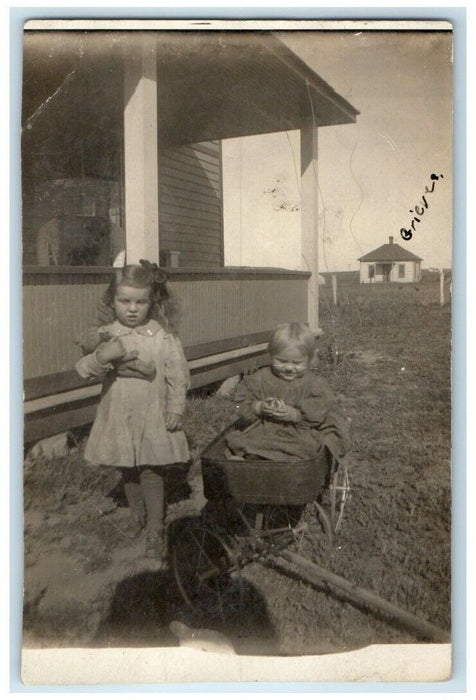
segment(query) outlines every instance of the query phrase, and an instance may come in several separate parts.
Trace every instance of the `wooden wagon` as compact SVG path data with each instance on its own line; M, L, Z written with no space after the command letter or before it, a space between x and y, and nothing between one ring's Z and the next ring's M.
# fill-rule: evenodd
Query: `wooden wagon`
M324 532L332 542L342 526L345 506L351 492L347 464L337 461L326 450L314 459L281 462L262 460L235 460L226 458L226 436L229 431L250 427L239 421L225 430L206 448L201 457L203 485L207 503L198 520L178 530L171 544L171 561L177 585L186 604L192 608L206 607L206 615L224 615L226 606L230 604L230 580L235 589L234 604L240 606L240 576L245 567L252 562L258 562L295 576L312 585L322 585L323 581L351 599L377 610L410 630L418 637L440 642L449 642L449 633L381 598L375 594L323 568L300 553L303 537L316 537L309 530L309 520L316 517Z

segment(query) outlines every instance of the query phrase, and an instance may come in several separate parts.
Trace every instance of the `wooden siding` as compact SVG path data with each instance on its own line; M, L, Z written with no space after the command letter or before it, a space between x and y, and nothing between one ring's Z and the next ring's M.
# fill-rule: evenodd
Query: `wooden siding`
M166 252L170 250L179 251L180 255L179 261L180 267L201 267L209 269L223 264L222 174L221 155L221 144L218 140L166 149L159 154L159 227L161 262L165 264Z
M224 270L214 272L170 271L169 289L177 301L179 310L178 327L180 336L186 349L204 344L226 342L223 346L229 348L231 338L235 347L240 347L240 337L265 333L281 322L307 319L307 297L308 273L266 270ZM96 305L110 280L110 272L76 272L59 271L42 273L33 271L25 273L23 296L24 322L24 376L26 380L71 370L81 353L74 341L94 320Z
M172 289L178 301L180 314L180 334L185 345L193 345L240 335L257 333L274 328L278 323L294 320L307 321L307 279L304 284L302 279L285 279L259 279L202 280L198 283L194 280L183 280L174 282Z
M24 375L25 379L68 370L72 368L80 355L79 349L73 340L93 322L96 306L110 279L110 274L81 275L72 273L56 274L26 274L24 278L23 299L23 345Z

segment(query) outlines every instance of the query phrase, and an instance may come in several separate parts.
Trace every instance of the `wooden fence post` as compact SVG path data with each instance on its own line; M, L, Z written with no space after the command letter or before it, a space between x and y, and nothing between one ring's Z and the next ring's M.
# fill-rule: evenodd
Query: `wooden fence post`
M337 278L335 274L333 274L332 277L332 282L333 300L333 304L337 306Z

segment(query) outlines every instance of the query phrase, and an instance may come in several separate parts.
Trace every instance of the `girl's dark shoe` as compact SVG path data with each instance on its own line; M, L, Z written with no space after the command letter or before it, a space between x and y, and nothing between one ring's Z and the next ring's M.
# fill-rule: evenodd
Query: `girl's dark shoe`
M139 515L140 514L133 513L123 528L122 528L127 537L134 539L141 533L144 527L145 523L144 518Z
M145 553L146 557L155 558L159 559L164 560L166 559L167 549L165 540L163 535L153 532L146 532L146 538Z

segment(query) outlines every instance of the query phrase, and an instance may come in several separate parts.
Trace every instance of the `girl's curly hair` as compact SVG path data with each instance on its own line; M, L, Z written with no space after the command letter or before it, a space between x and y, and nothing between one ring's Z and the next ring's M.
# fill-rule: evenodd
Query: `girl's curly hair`
M118 286L127 286L142 289L150 287L151 291L151 299L152 303L149 312L149 318L156 319L167 332L175 333L174 327L177 314L177 307L171 296L167 287L167 274L155 264L144 260L140 260L140 265L127 265L116 270L113 277L100 302L97 312L99 325L110 323L115 320L114 301Z

